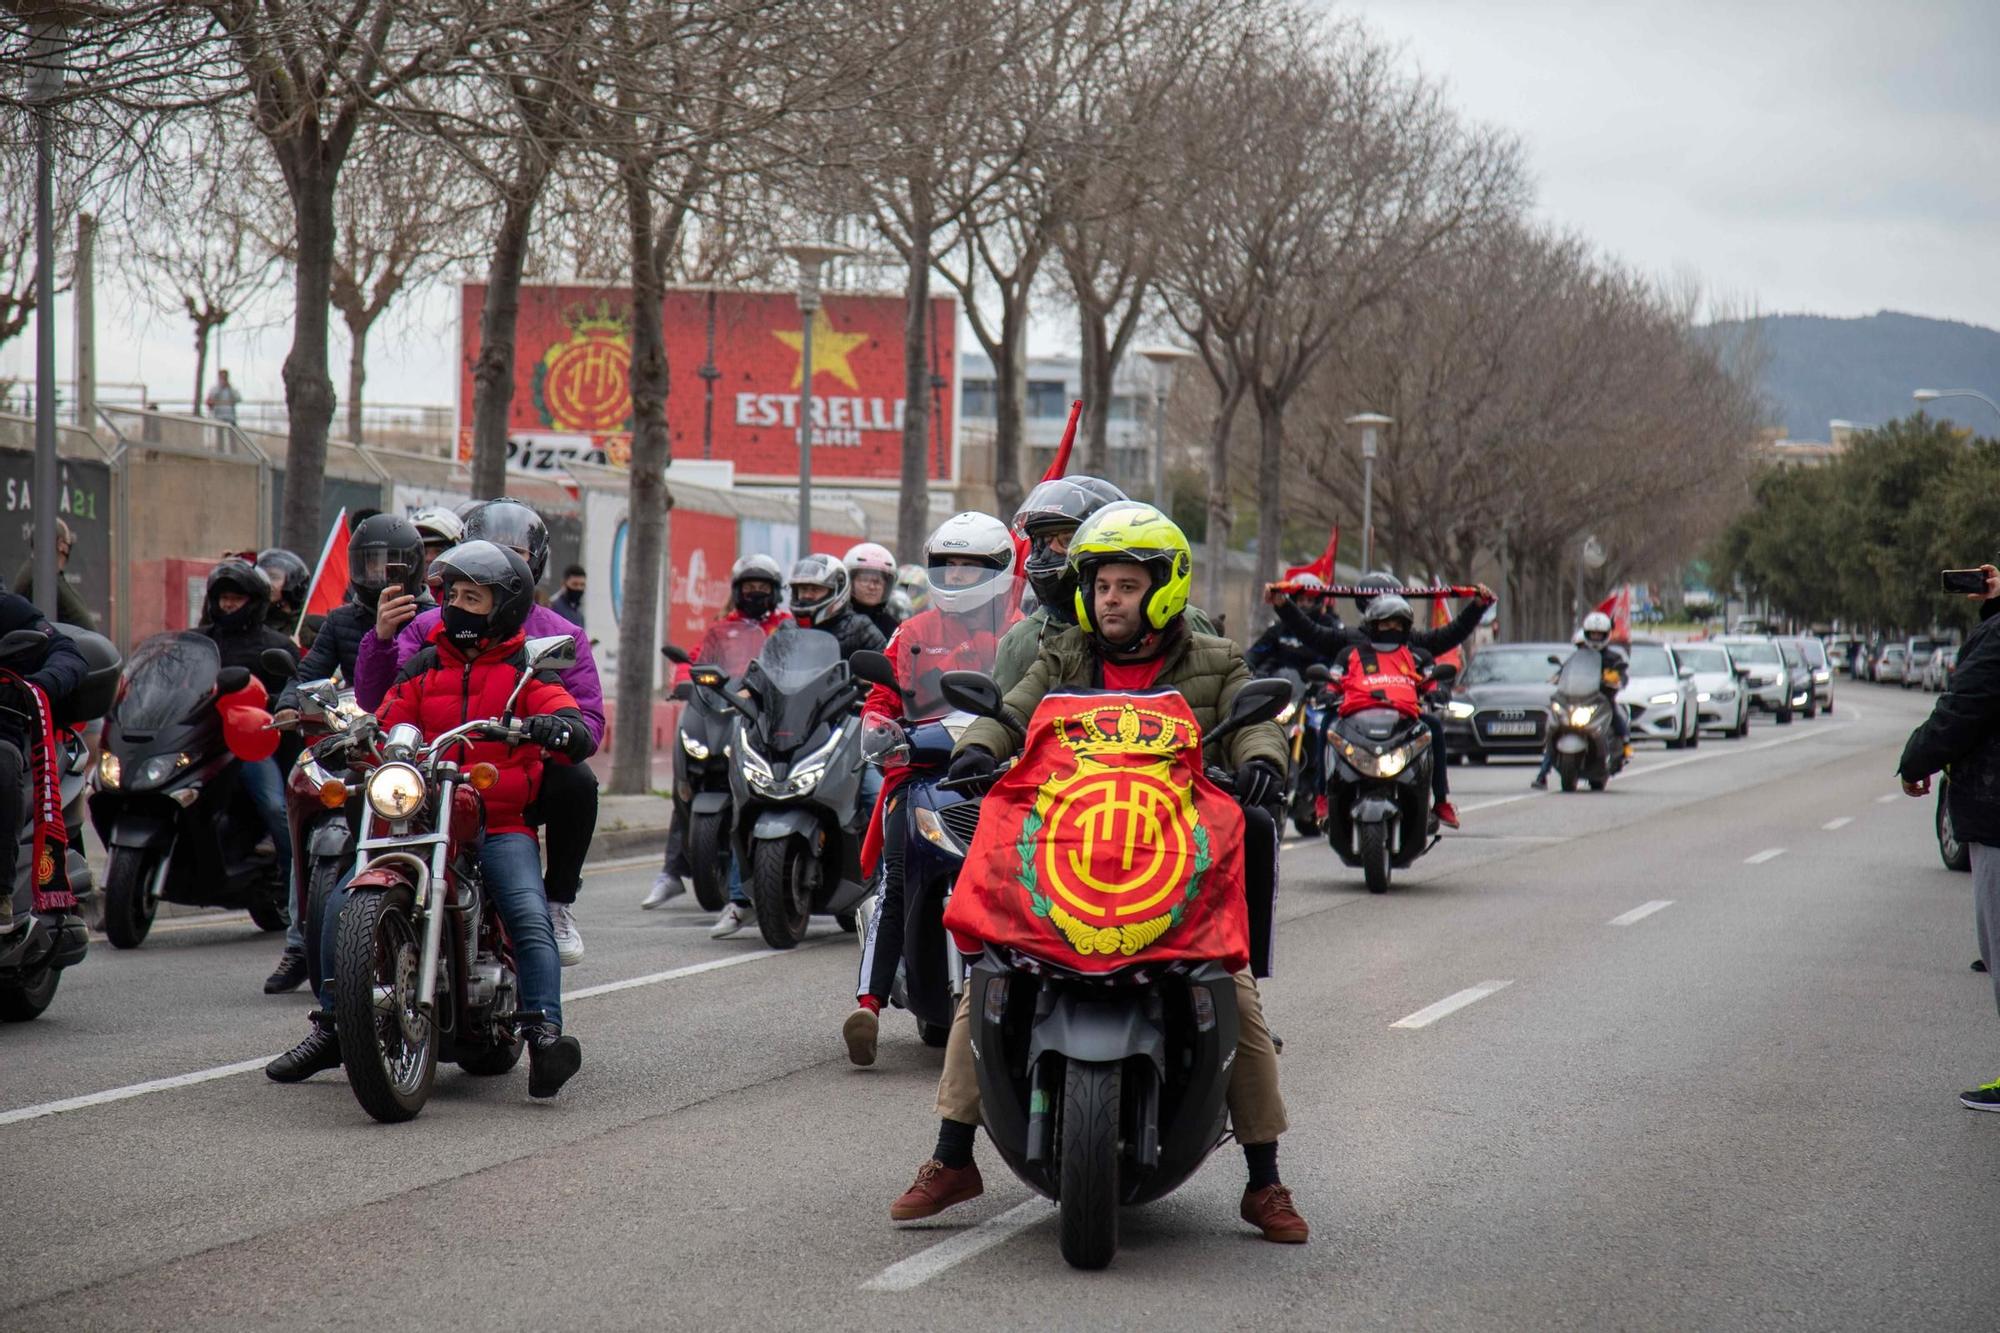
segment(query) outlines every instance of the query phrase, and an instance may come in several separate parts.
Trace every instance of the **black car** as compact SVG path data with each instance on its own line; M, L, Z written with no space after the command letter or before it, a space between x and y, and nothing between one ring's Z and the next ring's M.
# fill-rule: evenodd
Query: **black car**
M1481 764L1494 755L1540 758L1544 748L1554 676L1573 648L1568 643L1499 643L1479 649L1458 681L1443 722L1451 755Z

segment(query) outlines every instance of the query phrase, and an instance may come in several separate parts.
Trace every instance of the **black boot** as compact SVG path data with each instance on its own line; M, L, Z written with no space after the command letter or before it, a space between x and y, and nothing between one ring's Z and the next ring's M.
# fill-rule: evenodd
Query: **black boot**
M264 993L268 995L285 993L295 990L307 980L307 962L304 952L300 949L288 947L284 951L277 967L264 983Z
M331 1022L316 1014L312 1017L312 1033L296 1046L267 1065L266 1074L271 1080L282 1083L298 1083L315 1074L340 1067L342 1061L337 1033Z
M563 1035L554 1024L542 1023L527 1028L524 1033L530 1061L530 1096L537 1098L555 1097L565 1083L579 1070L581 1063L581 1046L576 1038Z

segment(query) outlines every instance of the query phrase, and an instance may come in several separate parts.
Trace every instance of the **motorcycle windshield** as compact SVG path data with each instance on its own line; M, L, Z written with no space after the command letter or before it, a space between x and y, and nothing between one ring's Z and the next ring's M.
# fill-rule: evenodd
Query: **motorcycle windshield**
M184 720L212 694L220 667L219 652L214 642L202 634L186 631L155 636L138 645L127 662L119 695L112 712L122 728L131 731L153 731Z
M846 679L846 670L837 640L828 633L792 628L770 636L746 674L746 683L764 706L759 728L774 750L788 754L806 741L815 727L817 714L830 689Z
M904 716L911 721L940 719L956 710L942 695L940 683L945 671L967 670L991 673L997 663L999 642L1020 618L1017 608L1025 581L1004 574L984 581L982 588L1001 584L989 602L966 611L947 612L937 605L904 623L888 651L904 698Z
M709 627L693 655L694 665L712 666L722 670L731 680L740 677L764 646L767 638L766 632L753 622L723 620Z
M1577 648L1558 673L1556 691L1558 696L1567 699L1586 699L1596 695L1602 690L1602 656L1595 648Z

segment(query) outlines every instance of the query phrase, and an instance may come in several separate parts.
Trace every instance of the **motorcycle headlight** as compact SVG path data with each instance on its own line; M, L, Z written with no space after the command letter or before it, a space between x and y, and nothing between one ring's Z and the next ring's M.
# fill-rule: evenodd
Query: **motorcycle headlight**
M122 767L117 755L105 750L100 756L98 767L98 775L101 786L115 788L120 785L122 776Z
M1568 720L1570 725L1577 727L1587 726L1595 716L1597 709L1595 704L1585 704L1572 707L1569 711Z
M1376 776L1383 778L1395 778L1409 763L1409 747L1399 747L1382 754L1376 761Z
M367 782L366 795L372 809L382 818L394 822L406 820L421 807L425 794L425 785L422 777L415 768L407 764L393 763L381 767Z
M1677 702L1677 696L1670 692L1652 696L1648 702L1648 706L1668 706Z
M707 760L710 756L711 751L707 745L687 732L681 732L679 737L681 746L685 753L697 760Z
M921 836L938 847L955 856L963 857L966 851L952 837L935 811L923 806L914 806L912 810L915 824Z
M133 786L143 789L160 786L182 769L192 763L192 756L184 752L155 755L138 767Z
M742 771L751 785L761 791L769 791L773 778L770 766L747 741L741 748L739 757Z
M1469 720L1474 717L1477 710L1475 705L1469 702L1455 699L1446 705L1446 716L1456 720Z

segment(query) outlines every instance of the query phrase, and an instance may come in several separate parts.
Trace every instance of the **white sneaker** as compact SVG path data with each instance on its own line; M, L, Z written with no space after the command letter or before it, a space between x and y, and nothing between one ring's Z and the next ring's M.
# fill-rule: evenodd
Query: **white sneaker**
M649 893L640 906L645 910L652 910L685 893L685 885L680 877L664 871L657 875Z
M727 904L708 933L711 939L722 939L731 937L755 922L754 906L732 902Z
M572 907L565 904L551 903L549 909L551 925L554 931L557 949L562 966L574 966L582 960L584 955L584 944L573 917Z

